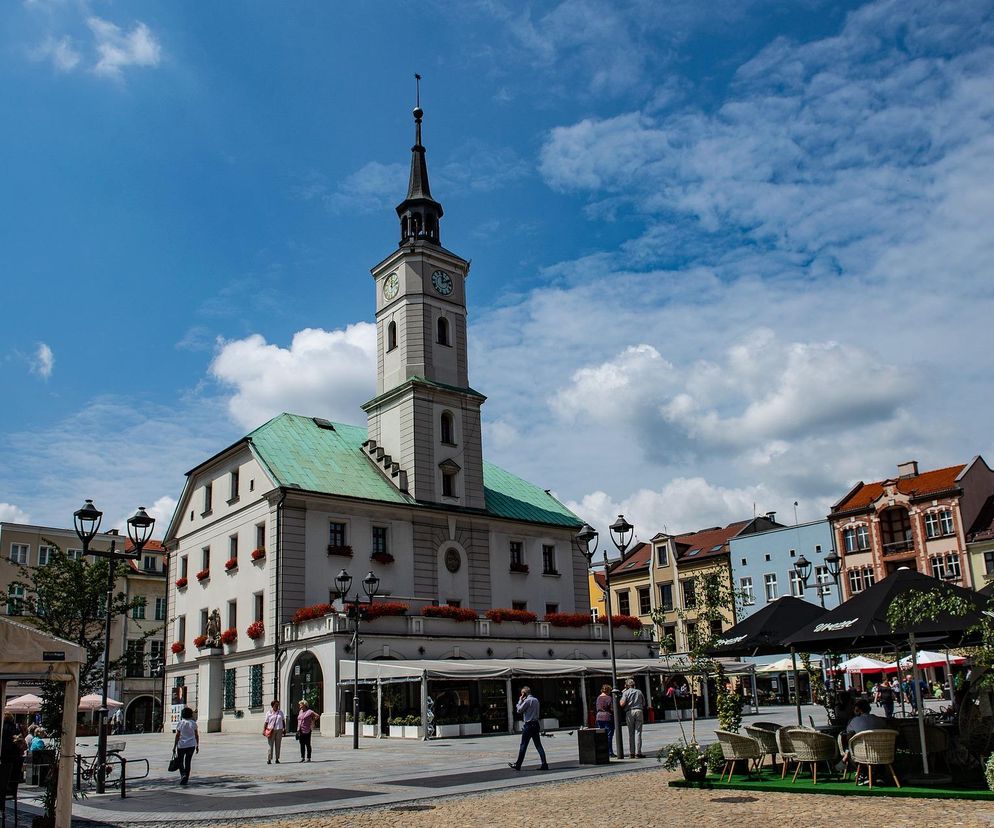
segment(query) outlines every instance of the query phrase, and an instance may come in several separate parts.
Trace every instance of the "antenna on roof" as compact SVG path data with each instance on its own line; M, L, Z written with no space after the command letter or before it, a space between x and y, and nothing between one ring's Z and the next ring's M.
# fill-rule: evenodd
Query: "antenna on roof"
M798 504L799 506L798 501L795 500L793 503L794 514L795 522L795 526L799 525L798 524L798 516L797 512Z

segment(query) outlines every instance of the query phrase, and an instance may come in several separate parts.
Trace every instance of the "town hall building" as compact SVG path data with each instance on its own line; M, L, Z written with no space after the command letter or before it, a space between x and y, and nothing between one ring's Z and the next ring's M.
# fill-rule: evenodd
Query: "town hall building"
M432 197L421 134L423 111L414 109L416 134L407 196L398 206L400 245L371 270L376 299L377 365L376 396L364 405L367 427L330 422L320 417L282 413L191 470L163 543L169 552L166 706L190 704L204 730L257 731L272 698L280 698L291 715L302 698L321 711L326 735L340 730L351 701L340 670L356 656L350 624L336 603L335 578L343 568L353 577L353 595L369 571L379 579L376 601L392 608L362 624L358 655L362 660L601 659L606 656L607 631L576 616L590 612L586 561L573 538L583 522L548 492L484 460L480 417L485 396L469 385L466 292L470 263L441 245L442 205ZM485 730L507 728L510 682L448 682L443 693L452 709L484 720ZM651 651L631 630L617 630L619 657L645 658ZM580 718L580 688L557 684L555 705L576 707L563 719ZM422 710L414 687L390 696L391 713ZM361 695L363 711L383 704L374 693ZM570 626L549 622L572 616Z

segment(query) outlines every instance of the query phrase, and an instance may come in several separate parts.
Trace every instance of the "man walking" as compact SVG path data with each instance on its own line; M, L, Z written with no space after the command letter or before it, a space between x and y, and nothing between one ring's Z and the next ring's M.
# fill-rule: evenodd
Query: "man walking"
M642 733L646 703L644 695L637 687L634 678L628 678L626 682L619 704L624 711L629 735L629 742L630 754L637 758L645 758L642 752Z
M541 761L540 770L549 770L545 752L541 743L539 714L540 708L538 699L531 695L529 687L525 686L521 690L520 698L516 706L517 713L522 714L523 722L519 754L515 763L508 763L509 767L520 772L529 741L533 740Z

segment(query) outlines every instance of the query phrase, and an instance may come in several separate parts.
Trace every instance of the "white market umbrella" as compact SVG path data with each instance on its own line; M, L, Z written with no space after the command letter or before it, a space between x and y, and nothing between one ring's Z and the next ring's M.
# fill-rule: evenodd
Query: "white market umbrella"
M82 712L90 712L99 710L102 705L102 698L100 694L92 693L80 698L79 703L78 710ZM108 709L120 708L124 706L122 702L113 699L108 696L107 703Z
M793 662L791 657L785 657L780 660L756 667L756 673L768 673L789 672L793 670ZM811 664L820 664L820 659L812 659Z
M967 659L962 656L941 653L924 650L917 651L917 666L922 669L939 667L954 666L959 666L965 663ZM901 659L899 663L902 670L908 669L912 666L912 661L910 655ZM893 672L895 668L895 664L891 663L886 666L887 672Z
M828 672L834 672L856 674L874 673L886 671L891 666L885 662L863 656L857 656L841 662Z
M42 699L33 694L27 694L13 699L6 704L3 711L17 714L23 714L35 712L40 710L42 705Z

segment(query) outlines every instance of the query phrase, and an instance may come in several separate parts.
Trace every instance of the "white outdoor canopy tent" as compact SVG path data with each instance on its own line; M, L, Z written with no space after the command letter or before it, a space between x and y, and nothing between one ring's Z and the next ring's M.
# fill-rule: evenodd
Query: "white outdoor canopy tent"
M511 679L520 677L543 678L602 676L611 674L611 661L607 659L554 659L416 660L385 660L358 661L359 684L375 684L377 688L377 724L379 728L380 697L382 685L403 682L420 682L422 723L427 719L428 680L505 680L508 684L509 720L512 703L510 688ZM677 657L666 659L618 659L615 664L619 678L658 675L695 674L694 664L685 659ZM755 664L740 662L729 662L721 664L727 676L752 676L754 685ZM340 662L339 685L351 685L356 680L353 661ZM584 685L581 681L581 694L585 716L588 707Z
M57 803L55 822L56 828L69 828L71 818L73 767L75 748L77 705L79 693L79 671L84 658L82 649L77 645L42 633L34 628L0 617L0 688L9 680L48 680L61 681L66 684L65 703L63 713L61 749L59 764Z

